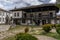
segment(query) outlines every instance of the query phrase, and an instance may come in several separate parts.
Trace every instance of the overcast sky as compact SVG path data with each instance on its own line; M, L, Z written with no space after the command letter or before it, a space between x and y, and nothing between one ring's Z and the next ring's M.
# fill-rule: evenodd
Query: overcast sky
M56 3L56 0L0 0L0 8L6 9L7 10L12 9L16 6L18 8L29 6L36 5L44 4L49 3Z

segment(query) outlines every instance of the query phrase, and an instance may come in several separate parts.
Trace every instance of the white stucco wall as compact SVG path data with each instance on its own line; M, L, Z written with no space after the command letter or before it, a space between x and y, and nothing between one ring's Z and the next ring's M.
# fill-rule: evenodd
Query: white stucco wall
M11 12L13 16L11 17L16 18L21 18L22 16L22 11L15 11ZM16 12L16 16L14 16L14 15ZM18 12L19 14L19 16L17 16Z
M57 20L57 24L60 24L60 20Z
M1 20L0 18L0 24L4 24L6 21L6 19L5 19L7 15L7 13L9 17L9 13L4 11L0 11L0 16Z

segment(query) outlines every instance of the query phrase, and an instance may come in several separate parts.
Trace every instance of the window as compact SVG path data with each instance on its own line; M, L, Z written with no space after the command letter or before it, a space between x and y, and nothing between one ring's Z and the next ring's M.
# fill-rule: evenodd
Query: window
M1 19L0 17L0 21L1 23Z
M41 17L41 13L40 12L38 16Z
M27 15L25 12L23 15L26 19Z
M15 18L16 17L16 13L14 13Z
M19 13L17 13L18 18L19 17Z
M51 17L53 17L53 13L51 11L50 16Z
M0 14L1 16L1 12Z
M30 14L30 17L33 17L33 14Z
M4 12L3 15L4 17Z
M4 22L4 17L3 20Z

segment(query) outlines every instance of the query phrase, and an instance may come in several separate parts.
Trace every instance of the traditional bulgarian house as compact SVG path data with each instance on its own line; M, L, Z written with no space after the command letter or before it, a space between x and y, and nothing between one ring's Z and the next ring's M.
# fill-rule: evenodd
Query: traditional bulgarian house
M0 8L0 24L6 24L6 17L9 16L9 12L5 10Z
M57 18L56 20L57 16L56 14L59 10L60 9L53 4L41 4L43 5L39 5L27 7L16 9L10 10L10 11L12 14L13 23L21 25L38 25L51 24L56 24L57 22Z

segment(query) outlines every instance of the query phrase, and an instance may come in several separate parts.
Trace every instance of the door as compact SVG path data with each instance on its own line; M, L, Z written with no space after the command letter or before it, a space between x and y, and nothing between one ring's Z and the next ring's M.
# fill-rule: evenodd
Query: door
M40 25L40 20L32 20L34 21L36 25Z
M21 22L17 19L15 19L14 22L15 24L19 25L20 23Z
M46 24L46 20L42 20L42 25Z

